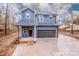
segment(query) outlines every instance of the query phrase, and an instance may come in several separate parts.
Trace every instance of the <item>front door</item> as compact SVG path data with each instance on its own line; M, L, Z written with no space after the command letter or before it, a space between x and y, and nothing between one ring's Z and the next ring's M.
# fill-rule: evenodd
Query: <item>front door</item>
M32 27L28 27L28 31L29 37L32 37L32 29L33 31Z
M29 35L31 38L32 34L32 30L29 30Z

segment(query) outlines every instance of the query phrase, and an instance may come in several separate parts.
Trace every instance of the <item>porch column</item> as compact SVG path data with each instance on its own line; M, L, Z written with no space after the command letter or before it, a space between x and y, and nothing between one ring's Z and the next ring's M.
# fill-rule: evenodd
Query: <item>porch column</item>
M34 41L36 41L37 34L36 30L36 26L34 26Z
M17 26L18 30L18 41L19 39L19 26Z
M18 37L16 41L17 41L18 44L19 42L19 26L17 26L18 30Z

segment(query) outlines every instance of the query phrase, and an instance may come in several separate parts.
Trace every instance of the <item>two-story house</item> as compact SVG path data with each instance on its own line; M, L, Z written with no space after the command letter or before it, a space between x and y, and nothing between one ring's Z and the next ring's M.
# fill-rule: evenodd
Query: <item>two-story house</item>
M29 8L25 8L27 9L23 9L21 12L22 18L20 21L19 20L17 24L16 24L19 28L20 26L21 32L21 37L29 37L42 38L49 38L47 37L53 38L57 38L58 36L58 28L59 26L56 20L56 16L58 15L50 11L41 11L37 12Z

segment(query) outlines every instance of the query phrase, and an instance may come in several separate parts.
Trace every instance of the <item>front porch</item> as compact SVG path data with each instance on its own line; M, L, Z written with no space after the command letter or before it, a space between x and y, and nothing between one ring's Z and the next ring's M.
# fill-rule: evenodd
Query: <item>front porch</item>
M25 44L29 45L29 46L34 44L34 37L29 37L27 38L21 38L19 41L20 44Z
M31 41L35 42L36 40L36 26L19 26L17 27L18 29L18 41Z
M22 28L21 32L22 30L21 34L23 38L30 37L34 37L34 26L21 26L21 30Z

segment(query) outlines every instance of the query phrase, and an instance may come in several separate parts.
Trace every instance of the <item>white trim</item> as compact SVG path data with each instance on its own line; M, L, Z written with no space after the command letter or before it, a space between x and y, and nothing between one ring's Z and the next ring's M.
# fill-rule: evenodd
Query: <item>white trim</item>
M36 27L37 26L34 26L34 41L36 41L37 34L36 30L37 32Z
M34 12L34 20L37 20L35 18L36 12Z
M44 22L44 16L43 15L39 15L39 22Z
M35 12L36 11L28 7L23 9L22 8L21 12L29 8L31 10Z
M57 38L57 28L56 31L55 38Z

